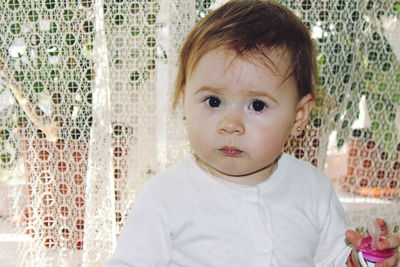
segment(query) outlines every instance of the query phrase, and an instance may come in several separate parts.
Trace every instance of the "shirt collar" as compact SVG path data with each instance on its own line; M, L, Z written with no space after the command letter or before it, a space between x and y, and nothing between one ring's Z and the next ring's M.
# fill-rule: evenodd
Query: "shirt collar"
M198 165L196 158L193 154L189 154L189 159L196 172L200 173L202 177L217 183L229 189L232 189L236 191L254 192L257 191L266 192L270 190L278 184L284 179L287 170L288 164L288 160L290 156L284 153L279 156L277 167L268 179L254 186L235 183L224 180L205 171Z

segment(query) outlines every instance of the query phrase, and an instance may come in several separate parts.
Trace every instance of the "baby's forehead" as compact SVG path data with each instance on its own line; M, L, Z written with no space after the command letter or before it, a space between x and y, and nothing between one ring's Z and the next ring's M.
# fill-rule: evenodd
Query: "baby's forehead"
M221 55L225 57L225 65L227 71L232 65L237 64L249 63L261 69L265 69L274 75L290 76L293 70L292 63L292 58L290 54L286 49L279 47L267 48L259 49L256 51L248 51L244 53L231 48L222 47L218 47L209 51L199 58L198 62L202 61L202 59L209 58L214 59L217 55L221 56Z
M239 55L233 50L224 48L220 48L209 51L201 58L193 71L187 78L187 82L191 88L205 85L217 88L225 88L229 83L232 87L232 81L235 85L244 84L250 88L260 88L264 86L277 89L282 87L292 76L290 72L288 59L286 54L281 50L272 50L264 54L255 54Z

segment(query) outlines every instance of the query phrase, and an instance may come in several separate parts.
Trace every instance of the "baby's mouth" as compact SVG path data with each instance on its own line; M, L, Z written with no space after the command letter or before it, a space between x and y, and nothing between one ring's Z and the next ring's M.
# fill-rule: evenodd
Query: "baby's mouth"
M241 155L244 152L234 147L230 147L226 146L218 150L221 151L224 155L233 157Z

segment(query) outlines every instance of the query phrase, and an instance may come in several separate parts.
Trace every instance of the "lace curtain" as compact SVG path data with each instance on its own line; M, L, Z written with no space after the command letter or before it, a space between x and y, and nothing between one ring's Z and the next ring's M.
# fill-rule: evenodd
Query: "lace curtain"
M196 22L211 10L227 1L217 0L35 0L29 1L8 0L0 2L0 125L0 266L101 266L113 251L121 228L142 184L154 175L180 159L190 150L186 137L180 108L173 110L171 106L177 56L183 39ZM303 136L288 141L285 151L318 167L330 177L346 210L349 225L363 232L365 219L378 216L387 220L393 233L399 233L400 148L399 139L400 115L400 4L394 0L379 1L349 0L280 0L299 16L308 26L317 45L321 87L328 101L318 102Z

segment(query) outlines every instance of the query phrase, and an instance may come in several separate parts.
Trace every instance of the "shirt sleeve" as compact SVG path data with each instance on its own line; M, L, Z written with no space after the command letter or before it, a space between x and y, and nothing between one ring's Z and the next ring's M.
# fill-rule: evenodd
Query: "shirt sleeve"
M134 206L125 223L120 234L116 250L110 259L106 262L105 267L148 266L156 266L158 267L167 266L170 259L171 244L169 231L167 229L161 213L145 185L136 198Z
M316 266L326 267L327 266L339 266L341 267L346 266L347 259L352 247L346 245L345 236L346 227L345 220L345 214L343 208L336 195L332 187L331 188L329 196L328 209L323 225L319 235L318 245L314 259L315 259Z

